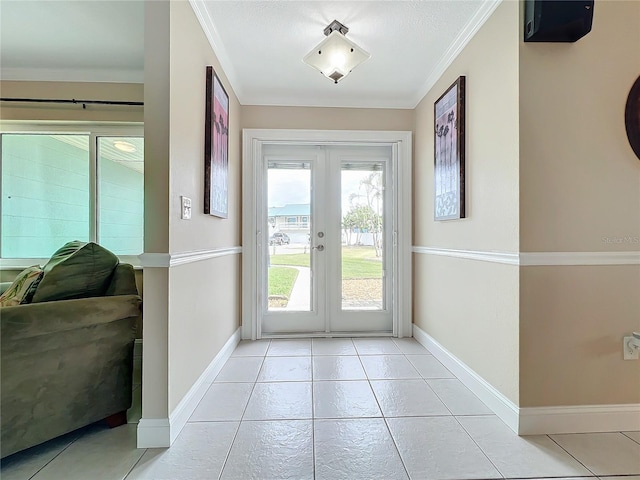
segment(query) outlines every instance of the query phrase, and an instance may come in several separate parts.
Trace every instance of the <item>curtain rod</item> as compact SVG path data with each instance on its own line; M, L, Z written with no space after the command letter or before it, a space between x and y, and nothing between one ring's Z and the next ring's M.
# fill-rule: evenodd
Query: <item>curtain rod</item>
M81 104L84 110L87 104L108 105L133 106L144 106L143 102L120 101L98 100L88 100L66 99L44 99L22 98L8 98L2 97L0 101L11 102L47 103Z

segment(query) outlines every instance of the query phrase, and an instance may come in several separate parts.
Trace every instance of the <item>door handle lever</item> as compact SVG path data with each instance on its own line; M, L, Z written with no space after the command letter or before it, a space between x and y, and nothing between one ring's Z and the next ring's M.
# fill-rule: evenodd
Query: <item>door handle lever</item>
M324 251L325 246L321 244L313 247L312 248L312 249L316 249L321 252L322 251Z

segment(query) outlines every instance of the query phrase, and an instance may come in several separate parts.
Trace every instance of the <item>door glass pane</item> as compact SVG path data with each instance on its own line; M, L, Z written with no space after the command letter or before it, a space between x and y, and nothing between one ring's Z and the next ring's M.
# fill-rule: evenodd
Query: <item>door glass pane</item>
M74 240L89 241L89 137L85 135L42 135L2 134L2 219L1 256L5 258L48 258L65 243Z
M268 217L267 221L268 241L266 246L268 250L267 309L271 311L312 311L310 237L312 217L310 205L311 183L311 171L309 162L288 162L269 162L267 179L268 201Z
M118 255L137 255L143 252L144 208L144 139L139 137L98 137L98 182L99 222L98 240L101 245Z
M341 204L342 238L341 278L342 286L342 310L384 310L383 253L384 249L383 241L384 223L384 196L383 187L384 183L382 163L377 162L367 163L341 163Z

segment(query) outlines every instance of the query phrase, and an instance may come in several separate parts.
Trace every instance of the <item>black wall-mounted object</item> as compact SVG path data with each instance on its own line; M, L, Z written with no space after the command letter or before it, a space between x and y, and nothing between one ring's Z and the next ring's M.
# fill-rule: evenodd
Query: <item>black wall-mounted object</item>
M594 7L594 0L525 0L524 42L575 42L591 31Z

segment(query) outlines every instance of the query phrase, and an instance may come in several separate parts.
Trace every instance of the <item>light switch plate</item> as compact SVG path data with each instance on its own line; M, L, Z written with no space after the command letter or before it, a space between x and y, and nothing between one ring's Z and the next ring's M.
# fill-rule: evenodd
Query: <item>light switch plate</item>
M181 219L183 219L187 220L191 219L191 207L192 203L190 198L183 196L181 196Z

